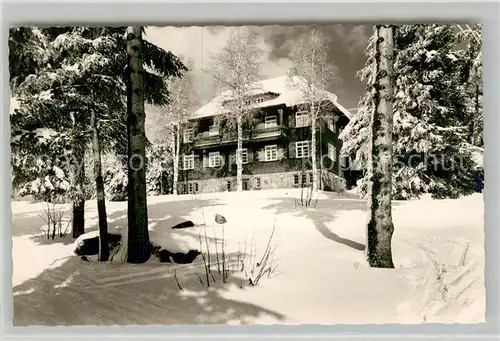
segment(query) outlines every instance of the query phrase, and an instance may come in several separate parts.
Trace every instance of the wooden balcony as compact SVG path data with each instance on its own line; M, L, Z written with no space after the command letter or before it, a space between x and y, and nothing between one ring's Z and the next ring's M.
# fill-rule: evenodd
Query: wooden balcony
M213 132L205 132L197 134L193 140L195 148L202 148L219 145L237 144L237 132L230 131L232 132L222 132L217 135L213 135ZM243 142L273 140L283 135L283 126L264 127L260 123L256 129L245 131L243 133Z

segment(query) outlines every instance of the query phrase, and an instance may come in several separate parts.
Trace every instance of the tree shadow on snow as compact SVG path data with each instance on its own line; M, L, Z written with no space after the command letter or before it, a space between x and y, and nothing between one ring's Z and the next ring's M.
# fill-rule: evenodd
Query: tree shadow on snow
M197 262L192 264L180 265L167 264L154 261L139 265L125 264L104 264L93 262L83 262L77 257L73 257L58 267L46 270L38 276L19 285L14 288L14 326L38 325L53 326L88 325L124 325L179 324L204 324L251 323L252 319L262 316L274 319L278 324L284 316L256 305L224 297L224 293L228 288L246 291L245 296L251 299L251 287L240 288L242 280L230 275L226 284L222 284L220 277L208 287L199 282L205 279L203 263Z
M181 264L161 263L153 256L149 262L139 265L123 263L110 263L86 262L73 254L55 261L39 275L13 288L14 314L14 326L41 325L51 326L66 325L125 325L136 324L140 325L163 324L206 324L249 323L260 316L266 316L278 322L285 318L277 313L252 304L224 297L227 290L249 290L244 294L251 299L251 288L243 285L244 279L230 275L226 283L222 284L221 275L216 275L216 282L211 282L210 287L199 282L206 281L205 269L200 255L193 264ZM197 200L193 201L165 202L148 205L149 221L156 224L151 228L151 232L175 231L176 236L186 237L198 241L199 233L196 227L192 229L170 230L179 218L187 218L195 210L204 207L218 205L214 200ZM108 215L109 231L127 226L127 210L118 210ZM185 249L184 241L173 238L169 243ZM204 223L193 218L195 224ZM237 256L228 254L228 258ZM96 228L92 226L88 231Z
M44 213L42 210L37 212L22 213L13 215L12 224L13 224L12 233L14 237L29 235L32 240L40 245L59 244L68 245L73 243L75 239L71 236L71 227L70 225L66 235L62 237L56 236L53 240L47 237L46 233L41 231L41 227L47 224L43 217ZM191 213L203 207L219 205L216 200L183 200L181 201L170 201L148 204L148 220L150 224L162 221L165 226L171 221L173 226L178 219L186 217ZM112 233L126 227L128 218L127 215L126 202L124 202L125 209L112 212L107 215L108 225L108 231ZM85 214L86 224L85 233L92 232L98 229L97 222L97 209L86 207ZM93 220L93 224L89 224L89 220Z
M354 210L363 211L366 215L367 205L365 200L345 198L333 194L331 198L316 200L314 194L311 203L311 207L302 207L300 203L301 199L293 196L287 197L276 198L276 203L264 207L264 209L274 210L278 213L292 213L298 216L305 217L313 222L317 231L326 238L335 242L346 246L358 251L363 251L366 247L363 243L343 237L333 231L326 225L336 219L340 212ZM306 195L307 191L304 191L304 203L306 200ZM393 206L400 204L393 202Z
M182 218L187 219L191 213L201 209L202 208L212 206L221 206L216 200L208 199L206 200L195 200L173 201L163 202L152 204L148 204L148 220L150 224L159 221L171 221L173 226L178 220L178 218ZM112 214L108 215L108 224L110 227L117 228L127 226L127 209L113 212Z

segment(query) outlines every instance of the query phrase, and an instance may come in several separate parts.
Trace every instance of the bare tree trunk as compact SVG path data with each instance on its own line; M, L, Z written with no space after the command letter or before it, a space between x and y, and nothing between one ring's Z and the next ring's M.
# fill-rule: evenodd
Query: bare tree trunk
M85 233L85 221L84 212L85 200L79 199L73 202L73 209L72 230L72 234L73 238L77 238L81 235Z
M147 193L146 186L146 163L145 146L146 142L145 127L144 88L144 73L142 55L143 51L142 30L141 25L127 28L128 77L127 82L127 119L128 141L128 237L127 263L144 263L150 258L151 250L148 228Z
M92 142L94 169L98 213L99 231L99 251L98 260L105 263L109 258L108 228L105 201L104 181L102 176L101 153L99 139L98 122L97 122L95 110L91 110L91 124L93 132Z
M76 178L75 180L78 187L80 187L80 193L77 199L73 202L73 206L72 211L73 211L72 224L72 237L77 238L81 235L85 233L85 198L83 197L83 193L85 185L85 152L83 148L79 147L75 147L75 153L78 157L79 161L79 166L75 173Z
M237 176L237 190L238 192L242 192L243 188L242 173L242 144L243 140L242 125L242 119L240 114L237 119L237 150L236 154Z
M180 141L179 122L174 125L174 160L173 185L173 194L176 195L178 194L178 183L179 165Z
M377 38L375 47L374 78L373 91L374 89L373 108L371 122L370 151L368 155L368 214L369 220L367 226L367 259L370 266L380 268L394 268L391 247L391 243L394 227L392 220L392 209L391 205L392 195L392 163L393 95L393 69L394 27L390 25L377 25L375 29Z

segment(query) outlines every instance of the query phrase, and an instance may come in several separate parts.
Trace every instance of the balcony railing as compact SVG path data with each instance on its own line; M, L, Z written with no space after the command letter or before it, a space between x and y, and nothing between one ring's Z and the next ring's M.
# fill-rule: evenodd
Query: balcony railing
M196 135L194 139L193 139L195 147L204 147L212 145L228 144L237 143L237 132L222 132L218 135L213 135L208 132L204 132ZM243 132L243 140L244 142L261 140L278 137L282 135L283 131L283 127L279 126L270 127L266 127L262 128L263 125L258 125L257 129L249 130Z

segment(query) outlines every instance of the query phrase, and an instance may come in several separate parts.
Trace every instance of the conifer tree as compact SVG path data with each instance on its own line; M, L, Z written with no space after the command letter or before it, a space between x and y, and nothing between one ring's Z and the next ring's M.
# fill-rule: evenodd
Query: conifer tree
M456 33L454 25L400 25L395 36L395 60L394 64L395 82L393 146L394 155L393 194L395 199L407 199L429 193L436 198L455 198L461 195L468 194L475 190L474 164L467 141L467 128L464 124L468 116L468 94L461 78L460 51L456 49ZM354 120L349 123L343 134L343 152L362 164L366 158L362 155L367 142L367 116L370 95L366 93L360 102L360 108ZM360 71L361 80L367 82L374 52L373 39L367 49L367 62L365 68ZM362 181L362 192L366 192L366 181Z
M127 62L125 34L125 27L60 27L32 28L14 28L10 29L9 46L10 78L12 92L21 106L11 114L13 163L13 178L15 186L22 187L25 194L33 194L44 200L54 192L60 197L72 198L76 203L74 211L74 238L84 231L83 205L86 198L83 155L89 147L91 135L90 112L96 113L101 132L98 142L106 148L122 154L126 139L125 92L123 74ZM144 63L150 71L145 73L146 101L164 105L168 100L168 89L165 78L178 76L185 67L177 57L146 41ZM49 183L58 173L59 182L63 184L64 191ZM54 171L54 162L58 171ZM91 88L95 95L91 96Z

